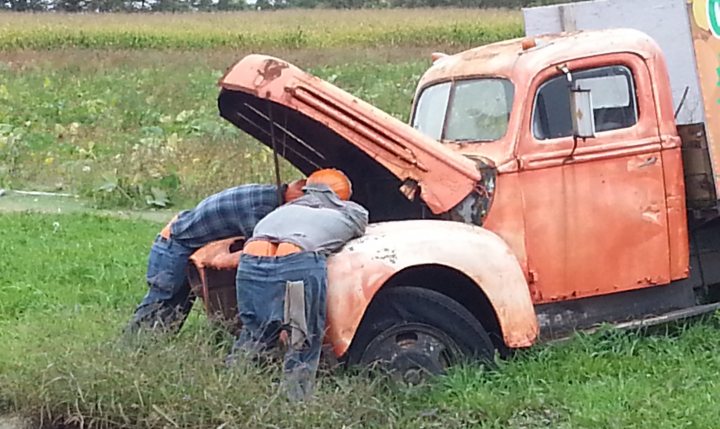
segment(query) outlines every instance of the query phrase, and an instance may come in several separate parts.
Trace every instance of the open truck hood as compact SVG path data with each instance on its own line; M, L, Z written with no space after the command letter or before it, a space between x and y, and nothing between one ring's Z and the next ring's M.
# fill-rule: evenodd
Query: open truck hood
M269 147L273 147L273 133L278 153L307 175L318 168L335 167L346 172L356 187L369 180L391 181L409 200L413 199L418 188L422 199L434 214L446 213L473 192L481 178L481 173L473 161L453 152L399 120L340 89L282 60L262 55L249 55L233 66L219 82L222 89L218 101L221 116L225 118Z

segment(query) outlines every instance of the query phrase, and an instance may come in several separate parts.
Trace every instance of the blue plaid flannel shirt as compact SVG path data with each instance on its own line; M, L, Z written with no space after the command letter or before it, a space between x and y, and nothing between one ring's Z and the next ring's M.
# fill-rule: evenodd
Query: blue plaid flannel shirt
M172 239L189 248L198 248L213 241L234 236L242 235L248 237L252 235L254 228L258 221L280 205L277 192L277 186L267 185L250 184L230 188L208 197L199 203L195 208L181 212L171 228Z

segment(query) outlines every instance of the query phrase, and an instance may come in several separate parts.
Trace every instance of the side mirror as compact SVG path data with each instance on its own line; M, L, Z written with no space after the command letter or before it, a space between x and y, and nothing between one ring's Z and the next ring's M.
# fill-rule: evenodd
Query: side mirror
M591 91L587 89L574 88L570 90L570 98L571 114L574 136L582 138L588 138L595 137L595 126Z

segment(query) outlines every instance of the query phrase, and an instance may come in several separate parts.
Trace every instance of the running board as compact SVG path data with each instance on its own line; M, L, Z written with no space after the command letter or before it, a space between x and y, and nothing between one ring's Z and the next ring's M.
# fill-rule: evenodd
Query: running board
M717 303L705 304L672 311L659 315L617 323L610 323L602 325L598 325L569 332L565 335L551 339L544 342L549 344L567 341L577 332L581 332L589 334L597 332L604 326L608 326L620 330L628 330L639 329L681 320L695 317L715 311L720 309L720 302Z
M642 319L635 320L619 323L612 325L616 328L622 330L642 328L694 317L720 309L720 303L715 303L695 306L669 312L662 315L649 317Z

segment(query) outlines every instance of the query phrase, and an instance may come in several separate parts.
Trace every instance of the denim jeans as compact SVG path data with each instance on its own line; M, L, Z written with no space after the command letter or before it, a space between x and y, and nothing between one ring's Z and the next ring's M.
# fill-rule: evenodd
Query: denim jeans
M189 258L195 249L187 247L172 239L166 239L158 235L154 242L149 255L147 274L146 278L149 288L148 292L138 306L127 330L133 332L141 328L153 329L157 328L173 330L179 329L186 318L192 306L194 299L187 278L186 270Z
M304 311L306 330L301 343L295 344L291 341L284 358L284 386L290 398L296 400L307 398L312 394L325 331L327 270L325 256L314 252L302 252L280 257L262 257L244 254L241 256L236 278L236 285L239 316L243 325L234 348L235 352L256 353L276 346L281 330L290 328L285 322L285 300L289 282L302 282L302 291L304 295Z

